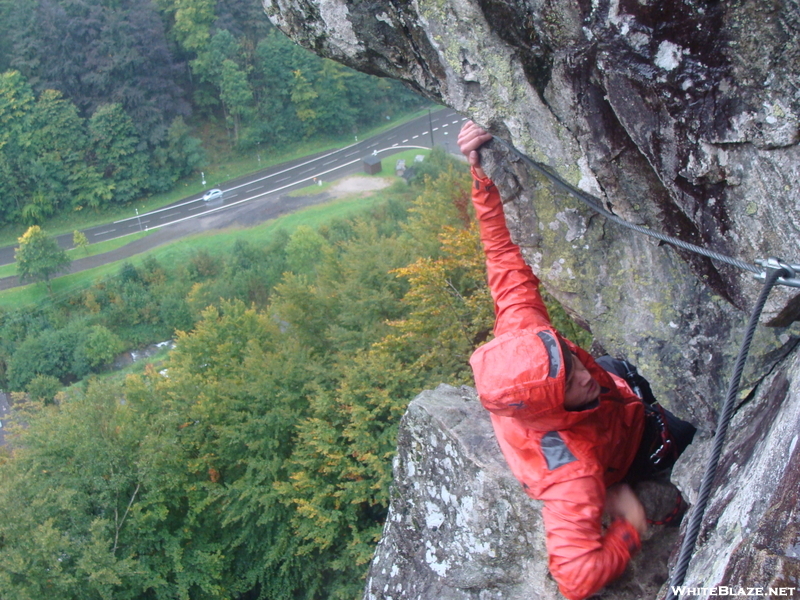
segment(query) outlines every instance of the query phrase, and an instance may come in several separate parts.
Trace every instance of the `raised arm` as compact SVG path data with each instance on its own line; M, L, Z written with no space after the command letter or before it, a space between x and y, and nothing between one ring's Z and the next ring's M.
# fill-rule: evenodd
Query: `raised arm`
M481 166L478 148L494 137L469 120L462 129L458 138L459 147L470 163L474 180L472 199L480 226L481 238L486 256L488 280L495 306L496 321L494 334L498 336L508 331L550 324L549 315L539 292L539 280L525 262L517 245L512 242L506 223L500 196L493 182L487 178Z

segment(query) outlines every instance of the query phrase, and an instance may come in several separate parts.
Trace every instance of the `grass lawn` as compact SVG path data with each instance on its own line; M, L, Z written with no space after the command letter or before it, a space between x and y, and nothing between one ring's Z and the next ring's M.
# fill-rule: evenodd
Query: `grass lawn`
M155 195L121 207L114 207L102 212L86 210L63 213L40 225L51 237L134 216L136 209L140 214L151 211L211 188L216 187L229 180L249 174L274 165L319 152L341 148L353 143L353 138L348 135L332 139L299 142L292 147L276 150L260 147L245 154L230 152L225 160L215 161L202 169L207 185L203 185L199 173L188 179L178 182L170 192ZM367 138L428 113L426 108L410 114L401 116L359 134L360 141ZM0 227L0 247L15 244L27 227L17 224Z

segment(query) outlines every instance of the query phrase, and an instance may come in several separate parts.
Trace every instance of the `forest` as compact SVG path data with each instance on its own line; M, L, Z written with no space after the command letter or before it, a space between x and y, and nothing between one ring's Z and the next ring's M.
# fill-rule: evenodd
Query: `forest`
M209 152L278 149L292 142L354 135L391 115L420 106L423 101L398 83L361 74L302 49L272 27L257 2L242 0L164 0L137 2L130 0L0 0L0 224L36 225L55 215L125 204L146 195L171 189L177 181L203 166Z
M357 598L386 514L396 427L408 401L425 386L469 381L468 355L492 331L492 307L485 284L477 231L469 215L469 177L440 152L433 157L428 176L410 186L399 182L375 208L354 218L277 234L266 248L238 242L228 255L196 254L186 265L169 267L150 259L138 268L126 263L117 276L37 313L3 314L1 334L9 360L8 383L29 392L14 394L18 426L0 466L0 597L11 599L72 598ZM178 344L163 364L127 378L85 376L102 365L115 345L174 333ZM78 382L56 393L67 380Z
M387 513L397 424L408 403L420 390L442 383L470 383L469 355L492 334L493 308L485 282L482 251L469 200L470 179L465 169L437 150L414 183L396 183L373 208L354 217L277 233L264 247L238 241L227 254L196 253L185 264L170 266L149 258L141 266L123 265L117 275L38 311L1 314L0 333L8 360L7 383L26 392L13 393L16 424L0 466L0 596L9 600L132 598L141 599L354 599L360 597L366 570ZM178 344L163 363L127 377L110 376L102 369L119 345L162 338L174 333ZM563 313L553 312L559 325L574 336Z

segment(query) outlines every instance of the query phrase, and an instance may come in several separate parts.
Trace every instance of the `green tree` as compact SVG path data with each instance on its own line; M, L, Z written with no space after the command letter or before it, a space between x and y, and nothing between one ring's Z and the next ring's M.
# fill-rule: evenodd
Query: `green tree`
M76 229L73 233L73 245L77 248L83 248L88 257L88 250L89 242L87 236L82 232Z
M9 221L21 220L27 224L36 224L66 208L79 209L85 206L97 207L111 199L111 188L96 169L87 163L89 144L85 122L78 114L76 107L54 90L44 90L34 102L30 89L22 76L17 72L7 72L0 78L0 121L3 125L0 135L0 171L4 176L4 194L0 204L0 213Z
M205 152L199 139L190 135L190 129L181 116L175 118L171 124L167 133L167 143L157 148L153 151L151 162L152 170L149 180L148 186L155 191L165 191L169 189L180 179L188 176L197 168L204 164L206 160Z
M313 87L304 74L302 70L298 69L293 71L293 80L291 86L291 100L294 105L297 117L304 127L306 137L310 137L317 129L317 113L315 106L318 94Z
M322 261L328 246L327 240L317 231L306 225L299 225L291 235L285 249L287 264L292 272L299 275L307 275L315 272L317 268Z
M273 30L258 45L256 50L254 74L258 83L256 90L258 117L255 127L260 127L260 139L280 144L285 143L303 134L303 128L291 99L291 88L294 77L292 71L301 64L306 64L313 60L312 55L291 41L277 30Z
M123 350L124 346L119 337L107 328L101 325L96 325L91 327L82 346L75 350L81 352L85 357L90 368L95 369L101 368L111 363L118 354Z
M139 137L132 121L120 104L106 104L99 107L89 120L89 127L94 163L104 179L112 187L116 203L127 203L139 197L145 190L148 179L148 169L147 158L140 145Z
M62 385L58 378L48 375L36 375L28 384L26 388L28 395L32 400L44 402L45 404L52 403L57 393L62 389Z
M251 113L253 97L246 75L233 60L227 59L223 61L220 77L220 95L226 115L233 125L234 133L234 142L238 145L242 119Z
M24 77L17 71L9 71L0 75L0 174L2 178L4 191L0 200L0 211L5 221L12 221L19 217L26 198L30 192L32 184L29 166L32 162L30 113L33 109L35 98L31 89Z
M47 235L39 226L32 226L18 239L19 245L15 252L17 273L21 281L45 281L49 292L52 293L51 279L54 275L67 269L71 263L71 261L64 250L60 248L55 240Z
M42 218L64 209L79 209L85 206L96 208L107 203L112 198L112 190L108 182L104 182L98 170L86 162L89 151L89 142L84 119L80 118L75 105L62 97L61 93L53 90L45 90L40 95L31 113L31 142L37 170L34 198L38 195L47 201L48 209L39 208L39 203L33 202L23 207L23 216L30 223L40 222Z
M136 537L135 515L142 494L141 473L135 466L139 453L138 442L147 425L130 406L120 402L123 389L105 384L103 388L91 384L86 395L77 394L58 405L43 406L34 402L17 408L26 427L17 429L18 440L13 459L0 464L0 508L7 516L0 521L0 595L5 598L76 598L142 597L146 589L154 586L154 575L130 548ZM128 590L122 596L117 593L119 589Z
M172 29L172 34L184 50L196 52L204 48L210 38L210 29L215 17L214 7L216 3L212 0L157 0L157 4L165 12L172 15L174 22Z
M316 120L320 129L329 134L339 134L351 132L359 116L359 106L351 102L348 96L348 89L352 80L355 76L355 72L331 60L322 60L321 67L314 83L318 96L316 100Z

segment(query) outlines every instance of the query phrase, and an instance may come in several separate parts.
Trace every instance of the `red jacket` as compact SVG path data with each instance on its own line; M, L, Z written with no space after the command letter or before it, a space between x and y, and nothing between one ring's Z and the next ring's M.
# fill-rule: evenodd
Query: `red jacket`
M530 496L544 501L543 511L550 570L562 593L571 600L586 598L623 572L632 553L639 548L639 533L625 520L615 520L605 531L601 524L607 487L623 479L639 447L644 427L644 405L624 381L600 368L587 352L566 341L602 388L597 405L580 411L568 411L563 408L565 380L563 362L557 336L538 290L539 280L524 261L507 228L499 194L490 179L476 179L472 190L487 261L488 278L496 311L495 339L476 350L471 359L478 393L484 406L490 411L495 433L509 466Z

